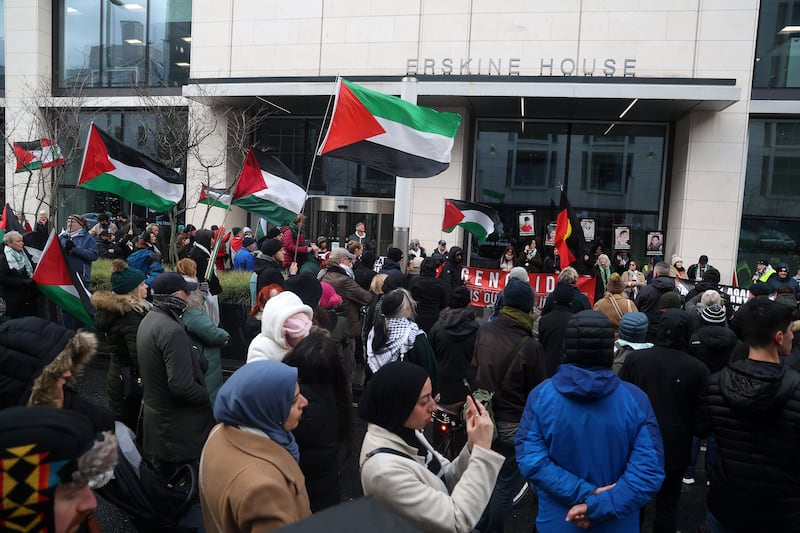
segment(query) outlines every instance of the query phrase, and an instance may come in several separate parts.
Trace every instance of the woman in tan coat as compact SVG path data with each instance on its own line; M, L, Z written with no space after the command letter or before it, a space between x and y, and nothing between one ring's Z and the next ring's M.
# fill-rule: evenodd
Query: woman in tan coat
M625 287L618 273L613 273L609 278L604 296L594 304L593 310L603 313L608 317L614 328L615 340L619 338L619 324L621 319L626 313L631 312L638 311L636 305L624 293Z
M200 498L206 531L230 533L261 533L285 526L311 515L304 477L299 466L299 449L291 430L297 427L307 400L300 394L297 379L297 369L276 361L263 360L249 363L235 372L219 391L214 406L214 416L220 422L211 432L203 450L200 466Z

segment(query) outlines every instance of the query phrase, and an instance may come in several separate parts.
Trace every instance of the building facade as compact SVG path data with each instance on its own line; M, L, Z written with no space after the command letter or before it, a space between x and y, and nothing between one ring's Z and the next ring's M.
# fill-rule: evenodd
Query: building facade
M184 128L191 148L173 164L187 174L186 222L221 222L223 214L195 207L201 183L230 187L238 173L244 144L271 150L309 186L310 232L343 238L363 219L381 251L392 241L395 178L352 163L315 156L337 75L381 92L400 95L403 77L414 77L418 104L463 115L449 169L434 178L412 180L410 234L431 250L439 239L469 247L472 262L489 266L505 242L520 242L518 215L530 212L542 247L563 186L580 219L593 220L594 236L586 244L613 252L617 228L629 228L631 256L646 261L646 243L654 231L662 233L664 257L681 256L687 266L705 253L727 282L737 270L741 281L759 258L799 265L800 209L794 206L800 175L795 147L800 141L800 63L796 58L800 32L800 2L769 0L579 0L545 1L427 0L399 4L380 1L158 0L5 0L5 124L7 141L20 140L22 130L37 138L36 108L30 105L31 80L45 80L43 91L64 109L80 86L82 125L90 115L123 140L163 160L182 155L163 146L163 109L185 110ZM480 245L461 233L440 232L445 197L478 201L497 207L503 224L495 246ZM68 211L97 211L94 193L69 188L78 171L71 169L55 190L55 204ZM18 206L36 177L14 174L14 159L6 148L6 198ZM255 222L235 209L225 224Z

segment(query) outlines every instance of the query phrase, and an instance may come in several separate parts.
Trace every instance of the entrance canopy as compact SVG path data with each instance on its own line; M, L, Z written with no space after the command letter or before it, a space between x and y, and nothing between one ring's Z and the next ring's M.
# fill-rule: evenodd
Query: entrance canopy
M741 99L741 89L735 85L736 79L707 78L585 77L475 76L418 76L418 104L432 107L466 107L473 110L473 116L484 118L534 118L538 119L666 122L673 121L692 110L721 111ZM318 77L218 78L193 79L182 91L185 97L207 104L249 105L256 99L279 115L323 116L335 86L335 76ZM400 95L401 76L351 76L349 80L388 94Z

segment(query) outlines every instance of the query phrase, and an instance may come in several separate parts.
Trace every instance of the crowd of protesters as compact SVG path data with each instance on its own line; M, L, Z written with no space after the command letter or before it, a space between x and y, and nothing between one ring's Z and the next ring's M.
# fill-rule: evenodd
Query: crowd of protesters
M361 221L345 244L329 247L328 236L308 237L304 215L258 238L251 229L181 226L171 240L157 223L136 228L122 212L114 221L102 213L92 228L78 215L70 215L60 240L68 262L88 286L93 260L111 257L110 289L93 292L95 334L78 322L38 318L33 266L19 231L6 232L0 263L0 292L5 308L0 330L0 477L16 484L32 472L12 466L20 454L33 453L54 475L25 491L10 491L0 507L0 524L25 531L69 531L93 525L94 494L115 469L117 439L125 426L134 432L144 463L161 485L168 486L187 468L199 474L198 500L183 513L181 527L199 531L269 531L341 503L340 472L345 459L357 455L363 492L423 531L503 532L517 488L527 481L538 495L538 531L638 531L646 520L657 531L677 531L682 485L705 481L709 486L706 531L798 531L800 507L800 350L792 335L800 326L797 304L800 288L785 264L758 266L748 301L736 310L719 286L720 275L705 255L686 269L681 258L653 261L644 269L625 252L608 256L600 245L590 247L573 265L561 267L557 256L540 251L534 238L521 249L506 247L496 267L509 277L486 321L478 317L463 279L464 249L439 241L430 257L418 240L379 251ZM222 270L250 271L251 308L242 327L248 344L241 367L224 381L220 352L232 339L221 324L218 298ZM430 442L426 429L439 405L464 407L464 449L445 457ZM105 407L92 405L70 386L96 349L99 335L109 355ZM555 289L539 304L528 277L536 272L557 274ZM368 429L361 443L354 432L354 399ZM594 276L595 292L586 296L576 285L581 275ZM485 406L467 391L489 392L492 400ZM693 292L681 293L678 279L695 281ZM695 467L705 441L705 476ZM175 265L168 264L170 244L175 244Z

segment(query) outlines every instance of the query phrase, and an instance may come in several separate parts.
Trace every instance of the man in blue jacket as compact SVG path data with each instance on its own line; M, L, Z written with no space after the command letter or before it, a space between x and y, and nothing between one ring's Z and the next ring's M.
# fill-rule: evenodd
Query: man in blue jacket
M661 434L647 395L634 385L621 381L612 371L614 335L613 328L605 315L595 311L581 311L570 320L565 333L565 363L560 365L554 377L537 386L529 395L517 435L516 454L520 472L538 488L539 506L537 525L539 531L557 532L575 531L574 526L591 527L593 531L639 533L639 509L657 493L665 476Z

